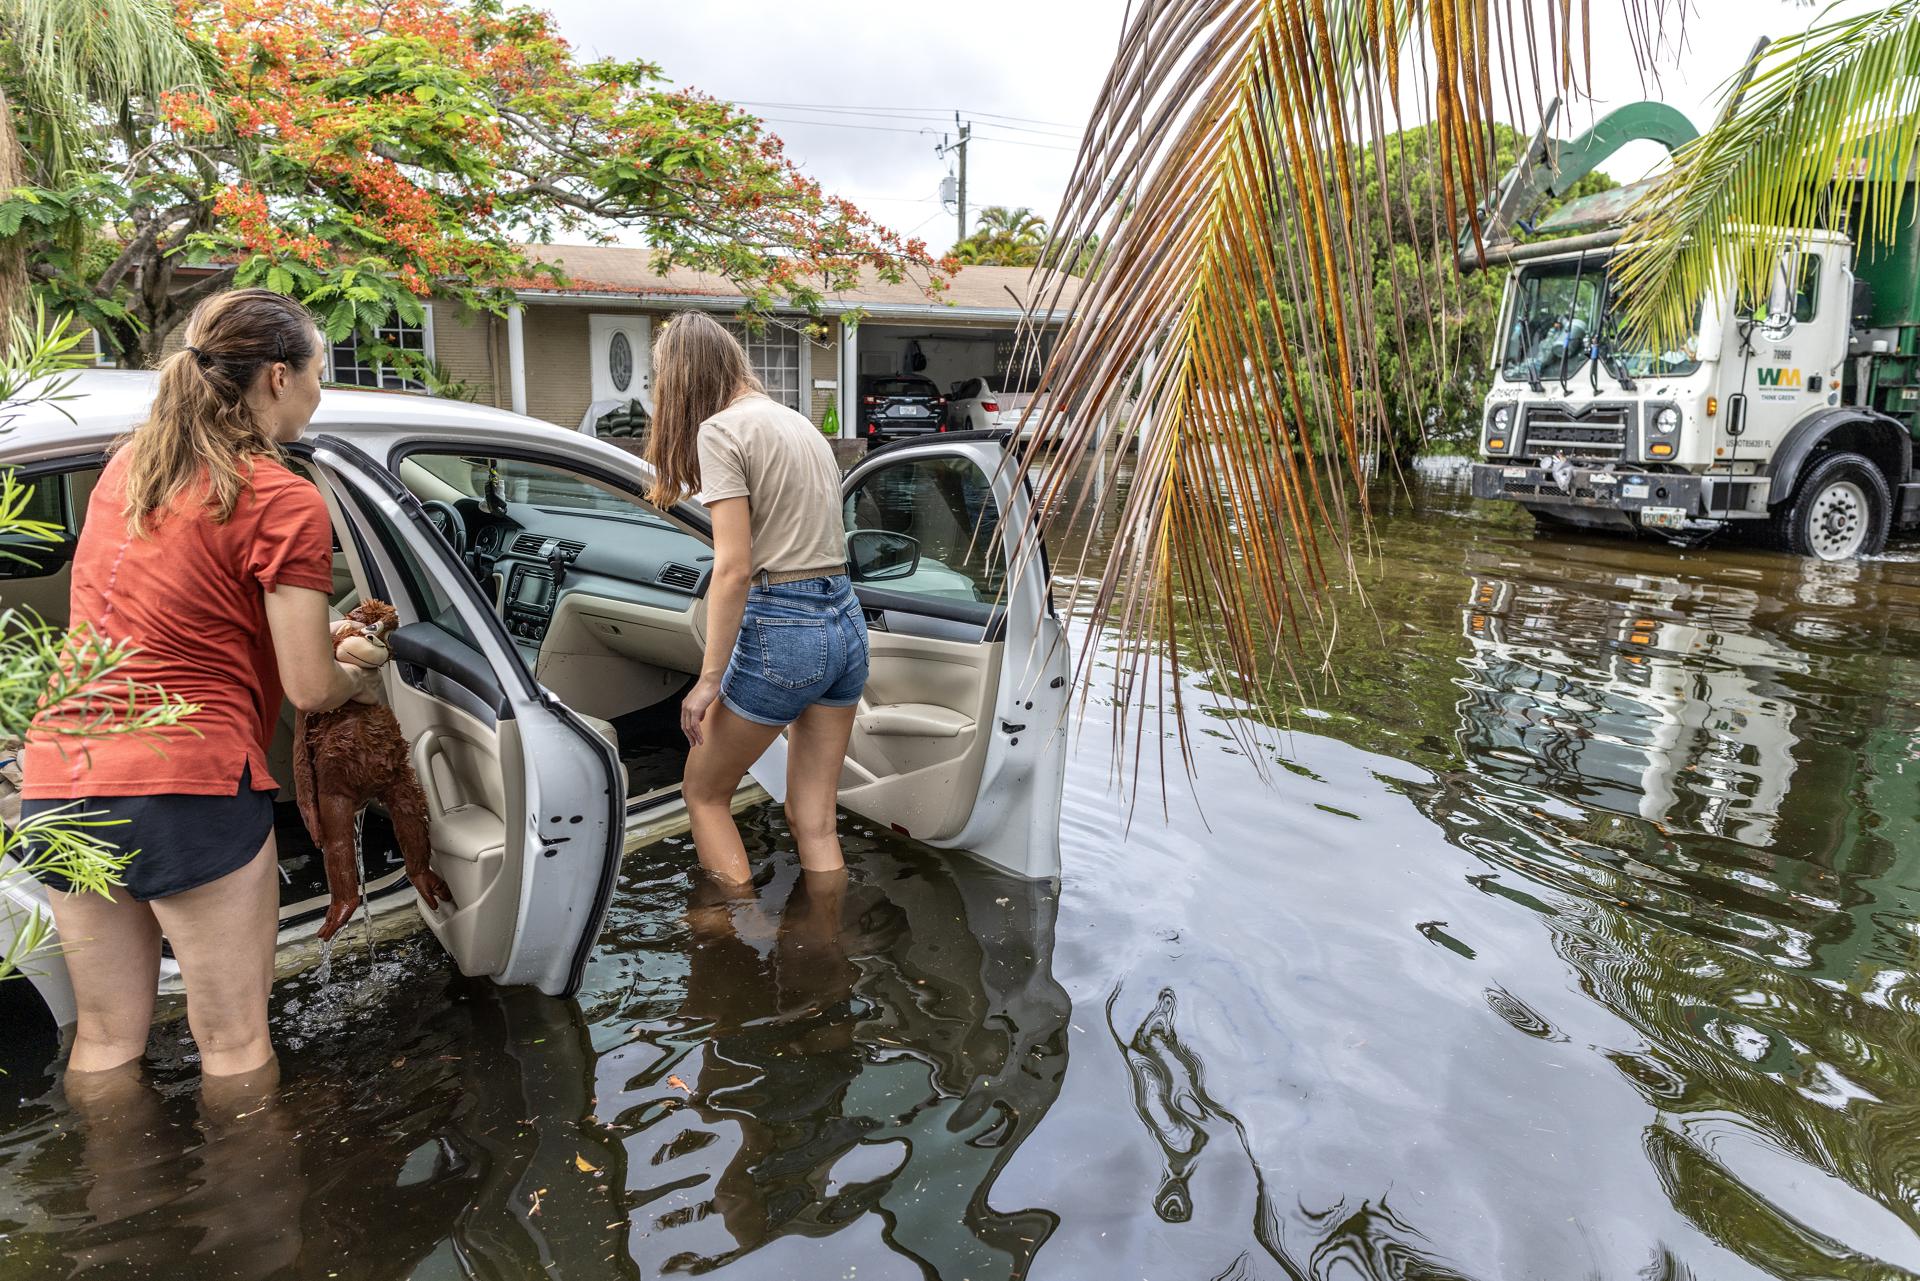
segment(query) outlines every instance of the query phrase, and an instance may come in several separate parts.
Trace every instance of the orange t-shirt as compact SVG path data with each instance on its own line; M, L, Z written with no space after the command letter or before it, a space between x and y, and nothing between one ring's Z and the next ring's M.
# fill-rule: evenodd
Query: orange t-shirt
M319 490L274 458L258 458L230 521L216 524L204 507L204 486L189 487L168 509L148 519L146 535L133 538L124 519L123 483L127 454L121 451L108 462L90 501L72 565L70 626L91 625L97 632L136 651L101 692L103 697L123 698L126 680L156 686L201 708L170 729L87 738L31 727L21 755L26 798L64 799L165 794L235 795L244 766L250 766L252 790L275 790L266 755L283 696L263 595L282 584L332 593L332 526Z

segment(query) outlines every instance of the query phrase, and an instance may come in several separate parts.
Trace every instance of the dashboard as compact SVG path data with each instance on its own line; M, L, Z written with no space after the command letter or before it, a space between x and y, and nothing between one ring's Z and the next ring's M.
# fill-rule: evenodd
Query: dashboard
M661 519L634 511L612 512L560 509L508 501L502 510L489 510L477 498L429 505L427 515L460 553L478 581L489 586L506 628L518 645L537 653L566 597L574 595L640 607L651 613L690 614L712 576L713 552L708 545Z

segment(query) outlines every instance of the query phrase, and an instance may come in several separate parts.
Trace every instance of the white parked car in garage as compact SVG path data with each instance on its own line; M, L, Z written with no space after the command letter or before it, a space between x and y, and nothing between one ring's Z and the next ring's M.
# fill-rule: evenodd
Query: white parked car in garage
M947 430L991 430L997 425L1000 407L997 397L984 378L974 377L953 382L949 389L945 422Z
M429 799L433 861L459 906L427 915L427 924L464 972L563 996L575 990L606 913L620 856L681 810L678 701L701 664L711 554L707 513L693 502L663 513L643 501L651 476L641 459L601 440L494 409L406 394L329 390L290 462L323 490L336 525L335 608L375 595L399 610L385 692L413 746L413 761ZM1056 876L1068 671L1066 635L1050 604L1040 557L1011 554L1029 505L1026 483L999 466L1004 433L948 433L873 451L844 480L850 562L871 634L871 672L843 774L842 804L876 823L938 847L965 850L1029 878ZM146 411L153 374L92 370L77 377L71 400L29 408L0 441L0 463L36 488L36 508L66 529L59 544L36 544L28 562L0 559L0 598L63 623L68 609L68 560L107 446ZM281 803L283 949L311 938L328 901L318 862L289 800ZM414 895L370 812L363 844L372 912L413 911ZM60 958L45 950L26 963L27 978L57 1024L74 1016ZM33 880L0 879L0 950L44 897ZM289 778L290 712L275 744L276 778ZM755 771L780 796L783 743ZM168 960L162 988L179 983Z

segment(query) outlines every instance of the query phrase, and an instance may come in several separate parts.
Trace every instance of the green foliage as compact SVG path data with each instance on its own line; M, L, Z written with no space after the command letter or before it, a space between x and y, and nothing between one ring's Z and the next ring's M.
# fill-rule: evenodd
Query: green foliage
M980 211L974 232L954 245L953 254L964 265L1034 266L1040 262L1047 235L1047 223L1030 209L987 206Z
M1625 297L1623 327L1657 349L1677 344L1693 329L1697 307L1710 289L1732 287L1737 298L1765 298L1781 247L1779 234L1757 230L1846 226L1864 247L1891 244L1920 141L1920 0L1894 0L1865 14L1828 21L1775 43L1763 55L1734 112L1675 154L1673 166L1630 210L1627 239L1615 276Z
M232 284L263 285L313 306L332 341L378 342L378 329L419 316L427 296L498 313L517 289L560 283L564 274L525 250L563 235L607 242L617 226L643 229L661 261L725 274L757 309L784 300L809 308L869 272L891 281L935 270L922 242L895 237L797 171L754 116L695 92L666 88L651 63L579 59L540 11L467 0L0 0L0 13L24 33L0 40L0 92L18 107L6 119L58 122L59 146L29 140L25 183L0 182L0 242L12 240L40 297L96 326L123 361L145 365L201 299ZM164 18L149 60L128 33ZM392 362L423 378L417 355L395 352Z
M53 731L78 738L141 732L179 723L198 708L120 675L132 651L85 630L64 634L29 611L0 607L0 748L12 751L37 715ZM108 894L135 851L119 851L101 830L112 825L70 807L0 829L0 880L51 871L65 877L80 891ZM13 317L0 358L0 433L4 433L27 407L68 400L81 330L49 324L43 304L37 304L31 318ZM0 473L0 558L25 563L33 547L60 539L64 528L31 515L31 491L9 471ZM44 915L3 908L11 939L0 955L0 981L17 975L23 960L47 944L52 926Z
M1391 134L1356 159L1357 206L1362 222L1356 241L1364 259L1377 330L1368 348L1380 375L1359 398L1363 413L1377 409L1388 428L1384 438L1394 456L1403 459L1422 451L1459 452L1476 435L1490 378L1495 324L1506 272L1488 270L1462 276L1454 264L1454 241L1447 222L1437 154L1428 127ZM1563 200L1546 206L1541 216L1565 201L1613 188L1612 180L1596 172L1581 180ZM1512 157L1525 140L1511 129L1498 125L1493 132L1493 154ZM1261 303L1269 335L1269 360L1279 360L1275 315ZM1298 316L1284 301L1276 314L1289 333L1299 332Z

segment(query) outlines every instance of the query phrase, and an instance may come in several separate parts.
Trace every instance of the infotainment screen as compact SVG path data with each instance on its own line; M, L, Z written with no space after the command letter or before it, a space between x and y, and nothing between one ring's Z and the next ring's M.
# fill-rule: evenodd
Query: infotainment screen
M512 603L517 606L533 610L545 610L551 602L553 580L548 575L524 571L515 581Z

